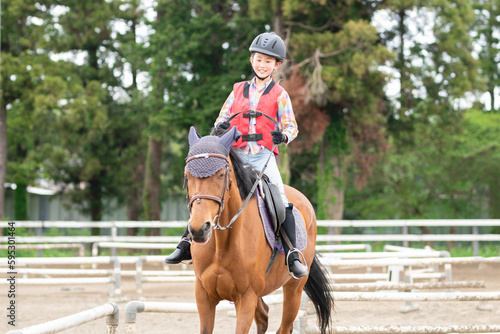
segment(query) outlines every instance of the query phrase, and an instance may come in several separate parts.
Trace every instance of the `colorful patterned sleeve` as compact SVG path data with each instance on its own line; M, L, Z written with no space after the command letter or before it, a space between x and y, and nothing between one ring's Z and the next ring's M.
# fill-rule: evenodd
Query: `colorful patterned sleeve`
M230 113L231 109L234 99L234 91L232 91L226 100L222 107L218 117L215 122L214 126L218 124L219 123L226 121L230 118Z
M283 91L278 98L278 114L277 116L278 120L278 124L282 130L282 132L288 137L287 144L297 137L298 133L298 126L294 114L291 101L289 96L287 92Z

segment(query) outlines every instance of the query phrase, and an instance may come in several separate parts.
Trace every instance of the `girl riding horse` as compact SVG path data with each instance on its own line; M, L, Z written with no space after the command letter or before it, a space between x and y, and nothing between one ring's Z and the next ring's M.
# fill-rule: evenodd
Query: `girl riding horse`
M196 301L200 320L200 333L206 334L213 332L215 320L216 306L222 299L234 302L236 310L236 333L248 333L254 319L257 326L257 333L265 333L268 326L268 307L262 298L283 286L283 308L281 324L276 333L285 334L292 333L294 320L298 314L303 289L315 306L321 333L326 333L329 328L333 303L326 274L315 255L316 221L314 209L306 197L295 189L285 186L286 195L294 204L294 212L298 217L297 222L305 234L305 244L303 249L304 261L310 264L309 274L298 279L293 279L289 276L283 253L276 256L277 261L266 273L272 252L266 237L258 203L258 195L253 193L255 181L259 179L255 171L245 165L231 145L241 135L235 127L221 137L215 136L201 137L192 126L189 136L190 149L186 161L185 175L190 216L188 226L192 239L191 252L196 279L195 284Z
M279 68L286 56L286 48L282 39L274 33L264 33L257 36L253 41L249 49L251 53L250 61L254 75L253 79L247 82L240 82L235 84L231 93L224 104L215 123L215 127L218 133L223 133L233 125L241 132L241 136L234 145L240 158L258 171L262 171L267 162L265 172L271 183L275 184L280 191L285 209L285 218L282 224L285 235L281 235L283 246L287 255L285 259L291 276L295 278L305 277L308 273L307 266L299 261L303 256L296 247L295 230L295 219L293 213L293 204L289 201L285 192L283 182L275 158L279 153L277 145L283 143L289 144L298 134L298 130L290 99L287 92L277 83L272 80L271 76L275 70ZM174 253L167 257L165 263L174 264L191 259L190 247L191 238L187 228Z

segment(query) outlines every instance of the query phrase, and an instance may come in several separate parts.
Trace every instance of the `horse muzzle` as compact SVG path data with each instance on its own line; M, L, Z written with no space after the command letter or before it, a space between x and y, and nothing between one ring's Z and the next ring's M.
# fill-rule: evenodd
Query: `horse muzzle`
M192 236L193 241L197 243L207 243L209 240L211 236L212 230L211 222L206 222L198 229L194 229L190 222L189 226L189 230Z

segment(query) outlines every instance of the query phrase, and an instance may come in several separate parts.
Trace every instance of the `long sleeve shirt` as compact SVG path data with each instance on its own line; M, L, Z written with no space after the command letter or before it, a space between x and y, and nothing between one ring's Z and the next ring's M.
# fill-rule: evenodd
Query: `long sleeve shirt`
M298 127L295 118L290 98L287 92L284 89L277 99L278 110L277 113L277 125L276 130L281 130L286 136L287 140L287 144L297 137L298 133ZM251 81L249 88L249 105L251 110L256 110L260 98L265 90L271 82L271 80L267 81L262 89L258 91L255 81L255 76ZM228 120L230 117L231 110L234 100L234 91L232 91L222 107L219 115L215 122L215 125ZM255 154L264 150L264 146L260 145L253 141L249 141L246 146L242 148L243 152L247 154ZM253 134L256 133L256 118L249 118L249 134Z

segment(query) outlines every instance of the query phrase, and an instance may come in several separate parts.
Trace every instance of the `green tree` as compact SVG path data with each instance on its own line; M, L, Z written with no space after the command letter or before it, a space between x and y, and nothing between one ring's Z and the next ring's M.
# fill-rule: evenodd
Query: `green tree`
M224 101L231 90L234 82L242 80L242 76L249 72L247 48L257 30L247 18L247 5L244 1L237 4L225 1L207 1L179 2L167 0L157 2L155 22L151 22L154 33L150 39L148 58L151 62L149 68L152 90L148 97L149 119L147 132L149 136L149 145L146 169L146 179L144 192L145 204L153 207L146 209L146 217L159 217L159 204L162 181L159 176L168 174L166 189L179 189L178 182L182 180L183 160L187 152L186 134L190 125L196 125L201 133L208 134ZM169 148L164 155L167 159L163 161L162 154L165 147ZM179 155L171 155L171 151L176 151ZM164 162L164 169L159 165ZM180 140L181 149L177 146Z
M1 45L1 64L0 139L0 221L4 217L4 189L3 185L6 181L17 184L16 195L16 219L26 219L27 206L27 186L35 182L39 168L39 161L34 159L34 153L40 144L40 136L34 120L33 113L34 106L38 97L37 90L44 82L52 79L50 61L47 54L41 50L43 43L42 35L46 25L48 14L36 1L8 1L1 2L2 22Z
M500 210L499 206L500 200L500 173L498 166L500 163L500 115L497 113L489 113L477 110L470 110L465 114L464 121L464 135L461 142L461 153L472 171L471 178L474 182L478 190L484 190L480 193L484 194L488 205L488 214L489 218L496 219L500 218ZM497 228L496 233L500 232Z
M126 220L142 220L143 211L142 190L143 190L147 145L145 131L147 124L147 115L146 94L143 87L140 87L138 78L144 77L147 72L147 65L145 61L145 46L148 41L148 36L139 36L139 28L149 27L145 15L148 8L142 8L140 0L121 1L120 10L114 20L114 24L121 27L116 33L115 41L119 44L114 48L117 55L116 63L113 70L118 73L117 77L122 79L118 88L120 102L114 106L120 109L121 117L114 122L118 125L116 133L121 134L120 142L122 143L121 154L124 158L123 168L125 177L122 182L126 206ZM138 231L130 228L127 232L133 235ZM129 80L125 80L128 76Z
M45 165L47 174L63 187L66 196L83 211L89 213L92 220L100 221L105 209L112 209L111 200L124 201L124 186L130 178L124 165L130 164L131 155L123 154L130 142L127 132L134 135L132 119L124 120L131 114L125 112L120 96L123 96L123 83L118 76L123 62L117 49L116 34L111 26L123 15L118 8L119 3L103 1L91 2L70 1L65 3L62 13L54 17L50 30L46 34L48 38L47 49L56 55L62 57L69 55L80 56L84 59L79 63L72 60L65 65L70 68L63 77L64 86L63 93L57 100L59 107L52 128L58 136L51 136L52 143L51 154ZM46 111L54 111L53 106L49 106Z
M286 0L283 4L283 14L284 30L290 32L287 36L292 69L298 67L306 81L293 80L290 86L302 81L303 88L289 90L305 93L305 104L294 103L301 100L301 96L292 96L292 102L305 109L294 108L304 141L317 142L316 188L318 195L310 197L316 198L318 217L340 219L343 215L343 204L344 192L349 174L356 174L355 181L357 187L363 187L377 158L377 152L387 150L384 135L384 118L381 113L384 103L384 94L383 89L385 77L376 67L391 59L390 53L380 43L377 32L369 22L371 11L369 7L353 1L339 3L310 1L304 2ZM319 122L307 122L310 111ZM295 182L310 178L305 175ZM321 122L320 128L315 127Z
M388 131L393 149L384 158L376 177L381 177L373 183L375 189L374 200L358 204L366 207L360 211L368 213L366 208L376 204L386 208L372 214L383 212L402 218L431 218L444 217L455 218L472 215L477 212L474 201L475 185L471 180L469 169L463 165L463 158L459 155L460 141L454 136L459 134L462 139L463 123L463 110L459 102L469 93L475 93L483 89L478 69L479 62L473 58L472 41L470 35L474 20L474 16L469 1L429 1L419 2L391 1L384 4L385 11L393 20L392 28L381 32L382 40L399 54L394 67L398 74L400 89L398 100L388 120ZM392 198L383 204L382 196Z

